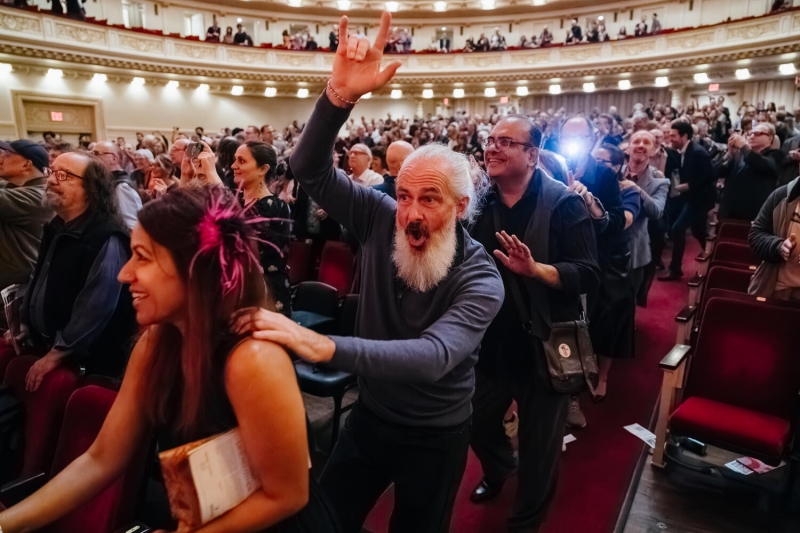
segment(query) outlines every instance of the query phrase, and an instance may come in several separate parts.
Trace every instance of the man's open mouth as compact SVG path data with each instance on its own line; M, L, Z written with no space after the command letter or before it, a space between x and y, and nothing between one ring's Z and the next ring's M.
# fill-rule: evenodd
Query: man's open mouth
M415 225L411 226L411 225L406 228L405 233L409 243L413 247L421 247L425 242L427 237L426 233L421 226Z

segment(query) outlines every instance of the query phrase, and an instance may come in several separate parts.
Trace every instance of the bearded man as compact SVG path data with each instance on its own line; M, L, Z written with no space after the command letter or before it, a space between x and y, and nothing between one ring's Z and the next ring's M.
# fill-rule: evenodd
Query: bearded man
M366 38L347 34L347 16L340 19L340 45L328 87L317 103L290 161L300 185L331 217L345 226L361 241L361 288L355 337L321 336L278 314L262 310L241 315L237 331L254 330L254 337L281 343L303 359L359 374L360 394L320 481L341 519L343 532L358 532L373 505L393 481L396 495L391 530L403 532L447 532L456 493L466 464L474 385L474 372L481 337L503 303L503 284L492 257L463 230L459 220L473 220L478 206L473 178L478 170L465 157L439 145L428 145L408 156L401 167L396 182L397 201L373 189L356 184L334 167L331 156L339 129L346 122L355 102L364 94L381 89L400 66L396 61L380 71L380 64L391 16L385 12L373 47Z

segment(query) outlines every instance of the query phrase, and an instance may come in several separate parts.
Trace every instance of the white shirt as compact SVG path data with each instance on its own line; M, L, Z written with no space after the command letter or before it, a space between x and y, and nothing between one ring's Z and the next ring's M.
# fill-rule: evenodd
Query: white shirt
M384 181L384 177L368 168L360 175L358 176L353 175L351 178L357 184L369 187L382 184Z

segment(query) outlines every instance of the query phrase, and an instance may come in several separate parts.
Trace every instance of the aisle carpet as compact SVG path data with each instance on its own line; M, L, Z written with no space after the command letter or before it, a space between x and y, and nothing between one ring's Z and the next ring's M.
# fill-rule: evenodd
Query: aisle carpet
M557 493L541 533L609 533L613 531L629 485L644 444L622 428L626 425L638 423L647 428L659 394L661 378L658 362L674 345L676 329L674 317L686 302L688 291L685 281L695 272L694 258L700 250L697 241L688 237L684 263L684 280L677 282L653 282L647 309L637 309L636 359L615 362L610 374L607 398L599 403L593 403L588 395L581 398L581 403L588 421L587 428L566 431L577 438L562 455L561 472ZM470 502L469 494L482 477L480 464L470 450L467 468L456 500L450 533L501 533L505 531L505 519L511 508L516 487L516 477L509 480L500 496L487 504L475 505ZM372 533L387 532L392 509L393 494L391 488L377 504L365 523L365 528ZM663 257L668 263L671 250L667 249Z

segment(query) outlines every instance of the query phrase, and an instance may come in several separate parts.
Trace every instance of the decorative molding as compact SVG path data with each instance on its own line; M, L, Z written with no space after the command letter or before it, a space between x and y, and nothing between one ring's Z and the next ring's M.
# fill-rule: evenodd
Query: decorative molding
M714 31L709 31L690 35L686 35L667 37L667 48L670 49L678 48L685 49L693 49L706 44L713 44L715 35Z
M42 32L40 21L36 18L24 16L5 14L0 14L0 28L12 31L22 31L40 33Z
M103 44L107 44L107 32L99 30L56 22L55 25L55 36L61 38L91 44L98 43Z
M316 54L304 53L300 53L285 53L276 55L276 61L278 65L298 67L301 66L314 66Z
M433 69L437 69L449 67L453 67L455 63L455 58L451 55L434 55L426 57L424 56L419 56L416 58L418 67Z
M560 56L562 60L571 61L578 61L576 62L598 59L601 57L601 48L596 46L578 45L568 48L564 48L560 49Z
M631 43L617 44L612 44L612 50L615 54L619 53L628 56L637 56L646 53L654 53L656 50L656 40L642 40L644 41Z
M770 21L744 26L736 26L729 28L727 34L728 38L753 39L769 34L777 33L779 28L779 20Z
M237 62L249 64L260 63L266 63L266 53L250 52L244 50L232 49L226 49L225 53L226 59Z
M122 33L120 31L119 38L119 43L121 47L136 50L140 52L164 52L164 40L147 39Z
M181 43L176 43L174 49L176 57L177 56L187 57L195 59L216 59L217 55L217 48L209 45L203 46L192 45Z

